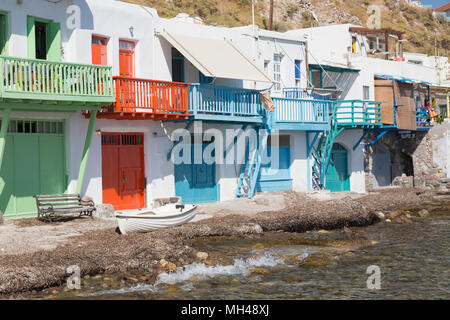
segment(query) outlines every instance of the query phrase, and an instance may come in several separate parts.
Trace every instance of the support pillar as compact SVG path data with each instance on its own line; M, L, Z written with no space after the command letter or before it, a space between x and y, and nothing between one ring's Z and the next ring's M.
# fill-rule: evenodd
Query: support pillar
M6 137L10 120L10 116L12 108L7 108L3 110L1 126L0 133L0 167L1 169L4 154L6 145Z
M76 193L81 194L82 189L85 175L86 167L88 160L88 159L94 126L98 110L93 110L95 111L91 111L91 114L87 131L86 136L84 148L80 165L79 173L77 181L76 192Z

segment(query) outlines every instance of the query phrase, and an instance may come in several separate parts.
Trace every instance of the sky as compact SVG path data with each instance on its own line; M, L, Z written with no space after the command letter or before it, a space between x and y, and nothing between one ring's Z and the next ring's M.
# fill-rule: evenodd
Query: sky
M422 5L432 5L434 9L435 8L439 7L449 2L449 0L421 0Z

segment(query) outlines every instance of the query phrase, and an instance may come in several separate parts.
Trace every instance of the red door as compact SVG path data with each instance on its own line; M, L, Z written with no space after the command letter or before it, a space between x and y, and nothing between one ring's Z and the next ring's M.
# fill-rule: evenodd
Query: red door
M145 186L143 137L143 133L102 133L102 175L103 203L108 204L112 204L116 210L136 209L145 207Z
M120 76L125 77L134 77L134 53L135 43L131 41L121 40L119 42L119 66Z
M107 65L107 39L102 37L97 36L93 36L92 39L92 64L99 65Z

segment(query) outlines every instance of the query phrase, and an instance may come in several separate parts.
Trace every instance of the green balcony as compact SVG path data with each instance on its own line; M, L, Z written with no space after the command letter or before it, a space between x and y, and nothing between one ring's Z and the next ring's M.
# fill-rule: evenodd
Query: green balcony
M108 105L114 102L112 75L112 67L104 66L50 61L0 56L0 103L8 104L13 103L26 107L27 104L32 105L53 106L60 104L62 111L68 106L72 106L77 108Z

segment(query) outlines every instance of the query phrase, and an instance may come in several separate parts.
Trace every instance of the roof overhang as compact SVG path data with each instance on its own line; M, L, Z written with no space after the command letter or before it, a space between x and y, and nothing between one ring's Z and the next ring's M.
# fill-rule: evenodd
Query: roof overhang
M207 77L223 78L264 82L273 82L273 79L269 76L261 69L232 42L226 39L206 38L170 33L164 30L158 33L174 47L200 71Z
M430 86L433 84L430 82L408 78L402 77L393 76L391 75L375 74L374 76L378 78L396 81L401 82L416 84L424 84Z
M328 64L309 64L310 69L316 69L320 70L322 69L326 71L333 72L337 72L341 73L346 72L358 72L361 70L359 69L353 68L340 65L327 63Z

